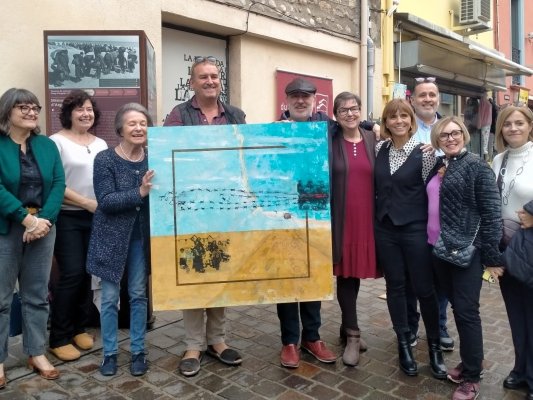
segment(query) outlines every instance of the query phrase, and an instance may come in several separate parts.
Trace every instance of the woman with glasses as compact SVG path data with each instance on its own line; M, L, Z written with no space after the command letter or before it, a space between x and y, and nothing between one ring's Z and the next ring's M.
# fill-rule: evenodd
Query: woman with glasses
M506 247L516 230L525 229L531 232L533 227L533 114L529 108L509 106L501 111L496 123L496 146L500 153L494 159L492 167L498 177L497 181L500 188L502 200L502 217L504 228L504 235L501 245ZM512 370L503 382L504 388L517 389L523 388L528 390L526 400L533 400L533 287L527 284L527 277L531 281L531 273L524 278L524 274L516 270L520 258L531 261L526 248L522 249L514 244L509 245L516 258L511 258L506 261L512 261L503 269L488 268L494 277L499 278L501 291L505 303L511 329L515 354L515 362Z
M331 161L331 201L334 273L337 284L337 297L342 314L341 337L346 344L342 358L345 365L354 366L358 364L360 350L366 350L366 346L361 347L360 332L357 317L356 305L361 279L379 277L376 267L376 256L373 227L374 213L374 178L373 174L376 140L374 132L363 129L360 125L361 115L360 111L361 103L359 96L348 92L342 92L335 98L333 110L337 123L331 128Z
M85 332L89 317L89 311L92 304L90 275L86 271L86 259L93 215L97 206L93 185L93 165L95 156L101 151L107 148L105 141L88 132L97 125L100 115L100 111L92 98L85 91L77 89L71 92L63 101L59 118L63 129L50 137L56 144L60 153L66 177L66 186L65 195L57 223L57 232L54 252L59 272L59 276L52 289L51 324L49 343L51 352L60 360L67 361L78 359L81 355L79 350L74 345L83 350L90 350L93 346L93 337Z
M435 155L431 152L422 152L422 146L413 136L417 127L412 107L404 100L394 99L385 106L382 116L383 136L390 139L377 144L376 149L377 153L374 172L375 177L376 211L375 233L378 255L378 263L383 270L386 283L388 307L394 330L397 336L400 369L408 376L416 376L419 372L411 350L410 341L411 330L408 323L407 298L406 288L410 284L418 300L427 335L431 373L436 379L446 379L446 371L440 347L439 310L431 265L431 256L427 240L427 201L425 184L429 173L435 164Z
M63 168L57 148L52 140L40 134L38 123L41 107L36 96L28 90L13 88L5 92L0 99L0 264L2 271L0 282L0 389L6 386L4 362L7 357L10 308L15 283L18 279L22 306L23 352L29 356L28 367L36 371L45 379L57 379L60 373L45 357L46 331L48 316L48 288L55 238L55 222L61 206L65 189L65 180Z
M488 164L477 155L467 151L466 147L471 137L463 122L457 116L442 118L433 128L431 134L432 145L444 153L439 171L430 180L427 188L430 211L428 225L428 241L437 248L442 248L441 242L450 255L472 245L476 247L467 267L457 265L444 258L438 258L434 250L433 260L434 270L441 288L452 304L454 317L460 340L460 364L448 372L448 379L459 384L451 399L458 400L475 399L479 393L479 382L482 371L483 345L481 321L479 313L479 303L482 280L483 266L496 267L500 266L500 253L498 247L501 235L501 221L500 200L495 178Z

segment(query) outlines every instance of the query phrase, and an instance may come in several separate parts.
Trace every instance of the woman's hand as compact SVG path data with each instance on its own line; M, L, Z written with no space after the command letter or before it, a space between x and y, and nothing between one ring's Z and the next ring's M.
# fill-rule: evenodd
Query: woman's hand
M435 153L436 150L433 148L431 144L427 143L428 144L423 144L421 147L421 151L424 153L428 153L428 152L432 154Z
M533 215L523 209L516 211L516 212L520 221L522 229L532 228L533 226Z
M505 271L503 267L486 267L486 269L490 274L495 281L498 282L499 282L499 278L503 275Z
M52 224L47 220L43 218L38 218L32 215L23 219L23 225L27 228L23 234L23 242L29 243L30 242L41 238L47 235L50 231Z
M149 193L152 187L152 185L151 181L155 174L155 170L148 170L145 174L142 179L142 183L140 187L140 194L142 198L146 197Z

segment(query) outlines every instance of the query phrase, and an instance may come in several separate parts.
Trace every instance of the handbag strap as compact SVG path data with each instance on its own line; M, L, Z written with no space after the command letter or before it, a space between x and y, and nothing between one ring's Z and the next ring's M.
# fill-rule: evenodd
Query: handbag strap
M474 242L476 238L480 228L481 222L481 217L480 220L478 222L477 226L476 231L470 244L470 246L473 245Z
M502 194L503 184L503 177L502 170L504 170L505 171L509 155L509 151L507 150L504 155L501 166L499 170L497 181L498 188L500 192L500 196Z

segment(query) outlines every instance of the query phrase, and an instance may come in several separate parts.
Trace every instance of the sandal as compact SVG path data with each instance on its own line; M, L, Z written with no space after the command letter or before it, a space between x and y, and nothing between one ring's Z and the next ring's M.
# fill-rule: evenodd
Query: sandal
M200 370L201 366L201 361L204 353L200 353L199 358L184 358L180 361L178 369L181 374L186 377L191 377L197 374Z
M232 349L228 348L224 350L220 353L216 352L216 351L211 344L207 348L206 353L210 356L217 359L221 362L227 365L234 366L242 364L242 359L238 352Z

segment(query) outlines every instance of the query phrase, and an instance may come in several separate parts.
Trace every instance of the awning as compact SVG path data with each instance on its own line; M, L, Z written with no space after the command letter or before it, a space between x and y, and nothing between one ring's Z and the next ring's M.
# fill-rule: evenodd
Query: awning
M451 54L456 53L473 59L482 62L495 69L500 69L503 76L522 75L529 76L533 75L533 69L528 68L505 58L504 54L488 48L448 29L434 24L417 16L410 13L394 13L395 21L399 22L398 27L403 31L407 31L415 34L418 38L438 46L444 46ZM471 76L475 79L479 79L479 77Z

